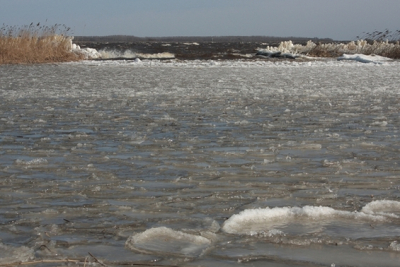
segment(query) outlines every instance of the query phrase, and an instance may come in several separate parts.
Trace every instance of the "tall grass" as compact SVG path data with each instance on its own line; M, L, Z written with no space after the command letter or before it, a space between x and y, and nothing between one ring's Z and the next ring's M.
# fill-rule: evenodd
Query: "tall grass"
M3 25L0 29L0 64L38 63L62 62L71 61L75 61L81 59L83 55L77 55L71 51L72 39L69 35L70 28L68 28L64 25L56 24L53 26L48 26L32 23L29 25L20 27Z

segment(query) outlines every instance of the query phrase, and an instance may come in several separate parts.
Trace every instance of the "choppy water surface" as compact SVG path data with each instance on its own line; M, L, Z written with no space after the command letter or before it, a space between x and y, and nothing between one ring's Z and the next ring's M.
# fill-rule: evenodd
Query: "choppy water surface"
M37 266L54 266L56 261L75 260L68 265L101 264L115 266L130 263L189 266L343 266L398 266L400 262L400 183L399 92L399 62L377 65L348 62L223 62L203 61L181 62L91 62L55 65L0 66L0 264L46 260L54 263L38 263Z

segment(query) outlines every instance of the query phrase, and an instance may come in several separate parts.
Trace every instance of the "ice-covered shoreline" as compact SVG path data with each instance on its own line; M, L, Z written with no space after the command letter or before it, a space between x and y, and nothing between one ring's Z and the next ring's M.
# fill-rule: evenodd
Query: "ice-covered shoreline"
M211 60L214 58L215 60L224 59L228 60L245 59L288 59L293 60L297 59L304 60L309 60L333 58L339 60L351 60L363 63L378 63L387 62L393 60L387 57L379 56L377 54L384 54L389 51L395 51L400 50L398 43L380 42L369 43L363 39L356 42L352 41L346 44L341 43L335 44L316 44L309 40L305 45L295 44L291 41L287 41L281 42L278 46L254 47L251 53L248 49L242 51L232 47L225 47L226 51L222 52L221 48L212 50L207 47L200 47L201 45L196 42L195 48L187 48L194 46L190 43L157 43L159 48L151 48L148 52L136 51L135 48L123 48L119 45L112 47L103 46L101 49L96 49L87 47L83 48L71 42L71 51L84 56L88 60L98 60L125 59L129 60L136 59L154 59L158 60L169 59L175 59L184 60L188 55L179 54L186 49L193 50L198 50L198 56L192 56L192 61L201 58ZM149 43L150 48L154 43ZM317 48L318 52L313 51ZM181 50L177 49L179 45ZM147 49L142 47L141 49Z
M102 60L86 60L78 62L61 63L64 64L84 65L99 66L120 66L143 67L170 67L193 68L233 68L282 67L292 68L301 67L313 67L336 66L396 66L400 65L400 61L396 60L381 60L373 61L367 56L351 55L349 59L316 58L295 61L289 60L257 60L259 59L249 60L244 59L238 60L185 60L171 59L167 60L159 59L145 59L141 60L137 58L136 59Z

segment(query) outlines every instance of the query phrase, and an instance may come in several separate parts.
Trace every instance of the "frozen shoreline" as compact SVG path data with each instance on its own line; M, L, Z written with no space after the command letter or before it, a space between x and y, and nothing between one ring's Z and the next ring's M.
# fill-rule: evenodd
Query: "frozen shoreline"
M336 43L316 44L309 40L305 45L295 44L291 41L284 41L276 46L270 46L265 43L259 43L255 42L249 43L236 42L230 43L167 43L159 42L137 43L126 43L102 44L94 43L85 45L94 46L94 48L86 47L82 48L78 45L70 44L74 52L83 54L89 59L164 59L195 60L199 59L208 60L225 60L267 58L299 60L317 57L323 57L356 60L362 63L391 60L388 58L379 58L373 54L392 55L393 58L397 58L400 47L398 43L379 42L369 43L364 40L360 40L347 43Z

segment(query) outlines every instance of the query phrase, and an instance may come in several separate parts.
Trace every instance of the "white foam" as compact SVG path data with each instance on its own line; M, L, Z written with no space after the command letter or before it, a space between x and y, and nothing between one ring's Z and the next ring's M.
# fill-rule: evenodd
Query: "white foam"
M149 253L160 253L181 256L192 257L196 257L200 255L211 245L211 241L204 237L185 233L180 231L176 231L166 227L158 227L149 229L141 233L130 236L126 242L126 246L133 250Z
M137 56L138 55L134 52L130 50L120 51L116 50L102 49L98 51L100 55L100 58L104 59L117 58L136 58Z
M149 53L139 53L136 55L140 58L147 59L171 59L175 58L175 55L171 53L167 52L162 52L164 53L147 54Z
M77 54L83 55L85 59L94 59L101 58L101 54L95 49L91 48L80 48L80 46L75 44L72 44L71 47L71 51Z

